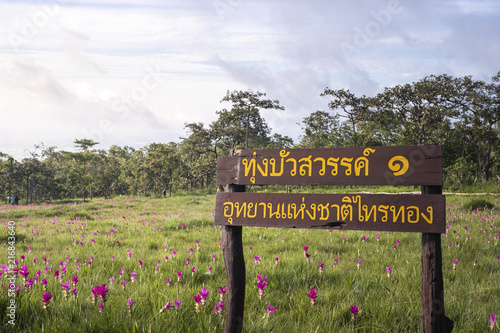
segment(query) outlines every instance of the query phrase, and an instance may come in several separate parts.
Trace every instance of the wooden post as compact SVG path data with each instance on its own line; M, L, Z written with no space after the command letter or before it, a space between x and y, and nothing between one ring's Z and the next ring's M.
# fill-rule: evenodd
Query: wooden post
M452 320L445 316L444 289L442 267L441 234L435 233L422 233L422 252L421 275L422 279L421 292L422 330L425 333L439 333L437 332L447 333L452 331L454 324ZM421 191L422 194L442 194L442 186L422 186Z
M226 320L224 333L242 333L244 310L246 272L245 265L242 242L242 226L223 226L222 233L222 245L227 281ZM245 192L246 185L228 185L226 192Z

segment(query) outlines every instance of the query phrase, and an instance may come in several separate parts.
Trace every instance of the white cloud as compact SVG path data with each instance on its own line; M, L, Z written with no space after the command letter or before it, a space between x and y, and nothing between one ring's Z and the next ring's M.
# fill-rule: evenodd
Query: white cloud
M0 143L0 150L14 154L42 140L60 147L72 146L72 141L87 134L99 135L105 144L131 145L156 141L177 141L184 133L184 122L210 122L215 120L215 111L225 106L218 103L228 89L249 89L265 91L269 98L278 99L287 111L262 112L275 132L298 139L301 120L312 112L327 109L328 100L319 96L325 87L349 89L358 94L374 94L385 86L416 81L429 74L474 75L487 79L497 72L499 6L496 0L460 1L360 0L347 2L327 1L248 1L238 0L182 1L91 0L66 2L1 1L3 7L0 18L0 101L3 105L1 129L13 141Z

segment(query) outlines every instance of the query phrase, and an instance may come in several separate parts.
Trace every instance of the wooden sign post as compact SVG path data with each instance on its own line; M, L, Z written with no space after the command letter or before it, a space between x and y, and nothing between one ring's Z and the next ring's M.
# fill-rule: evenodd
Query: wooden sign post
M228 295L225 332L241 332L243 323L245 287L245 270L242 246L242 227L246 226L393 231L422 233L422 332L451 332L454 323L445 316L441 245L440 234L445 232L445 198L442 194L442 147L437 145L416 146L342 148L334 149L252 150L234 150L229 157L219 157L217 165L217 184L227 184L225 193L217 193L214 223L223 226L223 252L228 282ZM422 185L422 195L338 194L293 194L245 193L245 185Z

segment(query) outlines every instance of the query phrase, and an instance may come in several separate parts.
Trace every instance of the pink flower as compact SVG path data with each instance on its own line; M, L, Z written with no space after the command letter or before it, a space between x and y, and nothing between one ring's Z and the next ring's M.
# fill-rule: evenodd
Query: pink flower
M273 307L269 304L267 304L268 315L274 315L275 313L274 311L279 307Z
M44 309L47 310L49 306L50 301L53 295L48 293L44 292L42 297L42 301L44 305Z
M359 311L359 309L357 305L353 305L355 306L351 306L350 309L349 309L352 315L352 319L355 320L357 315Z
M99 305L99 312L102 313L104 309L104 302L101 302Z
M223 310L224 304L221 300L219 303L215 304L214 308L214 312L218 314L221 314Z
M391 273L393 269L389 267L386 267L387 275L390 279L391 276Z
M496 324L496 319L497 315L495 314L491 314L490 317L490 326L491 330L493 330Z
M309 294L306 295L310 298L310 301L311 305L314 305L317 297L317 290L312 288L312 286Z
M319 268L319 272L322 273L324 264L322 263L320 263L318 264Z

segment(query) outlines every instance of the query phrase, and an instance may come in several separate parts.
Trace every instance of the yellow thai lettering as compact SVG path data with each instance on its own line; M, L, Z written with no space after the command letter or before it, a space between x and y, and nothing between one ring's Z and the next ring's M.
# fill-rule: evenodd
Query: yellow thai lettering
M410 223L417 223L419 220L419 207L415 206L409 206L406 208L407 216L407 221ZM412 217L415 217L413 220Z
M387 211L389 207L388 205L382 205L378 206L378 211L383 213L382 219L381 217L382 222L387 222L388 217L388 213Z
M340 164L345 167L346 167L345 174L348 176L350 176L352 172L352 167L351 163L353 160L353 158L348 158L344 157L343 159L342 157Z
M325 159L321 157L318 157L313 160L315 162L319 162L321 163L321 167L318 173L319 173L319 175L323 176L325 175L325 171L326 163Z
M396 207L394 206L390 206L390 209L393 214L393 222L397 222L398 219L401 215L402 223L406 222L405 221L405 208L404 206L400 206L399 211L398 209L396 214Z
M428 224L432 224L433 222L433 208L432 206L428 206L427 209L426 209L429 214L429 217L425 216L425 215L422 211L421 215Z
M338 173L338 163L340 159L338 158L329 157L327 160L327 165L332 166L331 174L334 176L336 176Z
M306 157L299 159L299 162L305 162L304 164L300 165L299 170L300 175L303 176L308 175L306 176L311 176L312 174L312 166L311 155L307 156L309 157ZM308 171L306 172L305 168L306 169L307 167Z

